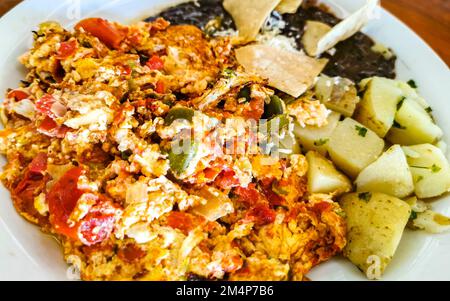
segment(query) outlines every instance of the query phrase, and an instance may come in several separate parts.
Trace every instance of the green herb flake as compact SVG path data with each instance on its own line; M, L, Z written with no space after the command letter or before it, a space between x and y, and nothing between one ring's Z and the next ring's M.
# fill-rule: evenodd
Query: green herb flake
M359 193L358 196L360 200L367 202L369 202L372 196L372 193L370 192L365 192L363 193Z
M394 120L393 127L396 128L405 130L406 128L406 127L401 125L401 124Z
M410 166L411 168L422 169L431 169L429 167L421 166Z
M239 91L238 95L238 99L245 99L246 103L247 102L251 100L251 88L249 86L245 86Z
M429 170L434 173L437 173L443 169L435 164L434 163L431 167L419 166L411 166L411 168L420 169L424 169Z
M428 107L425 109L428 114L429 112L429 114L433 112L433 109L430 107Z
M368 131L368 129L367 128L356 125L355 128L358 133L358 135L362 137L366 137L366 135Z
M416 183L418 183L424 179L424 177L422 176L418 176L416 180Z
M230 78L236 75L235 71L231 69L227 69L229 68L225 69L224 68L223 74L226 78Z
M410 218L408 219L413 220L417 219L418 215L417 216L417 212L413 211L411 211Z
M402 97L398 103L397 104L397 111L400 110L400 109L402 106L406 98L407 97Z
M439 173L437 172L441 171L442 168L434 164L433 165L431 168L431 171L434 173Z
M327 138L325 139L321 139L317 140L314 142L314 146L318 147L321 146L326 145L324 144L328 143L329 139Z
M419 87L417 86L416 82L412 79L407 82L410 87L416 89Z
M122 160L124 160L128 161L128 160L133 153L131 150L127 150L123 152L121 152L121 156Z

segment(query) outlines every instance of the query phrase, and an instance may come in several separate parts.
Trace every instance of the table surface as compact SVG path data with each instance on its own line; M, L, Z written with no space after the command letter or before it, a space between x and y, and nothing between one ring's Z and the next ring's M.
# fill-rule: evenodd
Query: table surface
M422 37L442 58L450 67L450 0L444 0L381 0L382 6L384 7L404 22ZM1 16L22 0L0 0L0 16Z

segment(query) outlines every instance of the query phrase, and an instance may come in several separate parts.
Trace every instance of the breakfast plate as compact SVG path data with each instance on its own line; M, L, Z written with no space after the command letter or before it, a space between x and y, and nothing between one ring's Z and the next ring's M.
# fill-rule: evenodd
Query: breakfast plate
M31 47L33 39L32 31L40 23L50 20L59 22L64 28L72 28L79 20L91 17L98 17L125 24L131 24L155 15L165 8L186 1L168 0L154 0L150 1L122 0L107 1L103 0L77 1L26 0L0 19L0 33L3 38L3 45L0 50L0 91L4 91L17 85L27 72L16 60ZM450 107L447 99L450 94L450 74L448 66L414 32L385 10L380 9L374 19L362 31L378 42L388 46L397 56L396 70L398 79L406 81L413 80L417 84L419 93L433 108L433 115L437 123L444 131L443 141L450 144L450 119ZM15 210L8 190L2 185L0 191L2 201L0 205L0 280L73 280L72 269L65 264L58 241L49 235L43 234L40 230L20 217ZM383 280L449 280L450 260L450 234L430 234L406 229L396 254L383 276ZM312 269L307 276L311 280L323 281L346 280L366 280L365 276L345 258L338 256ZM364 0L328 0L324 1L338 17L344 18L364 5ZM433 210L447 216L450 216L450 198L448 194L432 202ZM1 163L7 163L2 156Z

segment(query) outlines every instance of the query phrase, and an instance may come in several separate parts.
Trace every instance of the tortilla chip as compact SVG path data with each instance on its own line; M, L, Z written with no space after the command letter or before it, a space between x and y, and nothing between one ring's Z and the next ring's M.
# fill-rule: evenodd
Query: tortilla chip
M304 0L282 0L278 6L276 8L277 11L282 14L289 13L296 13L298 9L301 5L303 1Z
M332 48L337 44L342 41L347 39L352 36L360 30L364 26L365 26L372 17L376 8L379 6L379 0L368 0L365 6L360 9L345 19L334 27L326 34L320 39L317 45L317 49L313 55L319 55L324 52Z
M240 35L245 41L251 41L255 39L264 23L271 13L282 0L224 0L223 5L233 18Z
M245 68L247 72L256 74L263 78L268 79L269 85L294 97L299 97L313 85L316 78L324 68L329 60L325 59L314 59L300 52L295 52L272 47L267 45L262 45L256 44L243 47L236 50L236 57L239 63Z
M311 56L316 56L318 43L332 28L328 25L324 23L316 21L307 21L305 27L305 31L302 37L302 43L307 54Z

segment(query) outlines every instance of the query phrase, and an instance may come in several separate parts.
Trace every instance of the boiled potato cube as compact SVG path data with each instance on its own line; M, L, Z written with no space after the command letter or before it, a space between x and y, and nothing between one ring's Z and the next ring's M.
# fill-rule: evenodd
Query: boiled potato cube
M394 144L411 145L429 143L435 143L442 137L443 133L441 129L436 125L427 111L418 103L408 98L406 98L397 112L394 126L387 135L387 139Z
M348 178L340 172L336 170L332 162L328 160L317 152L311 151L306 154L306 157L309 167L307 175L308 181L308 191L311 193L336 193L337 195L348 192L352 190L352 184Z
M394 145L384 153L374 162L368 166L361 172L356 180L357 191L368 191L385 193L399 198L403 198L408 196L414 192L414 187L413 178L405 155L402 149L399 145Z
M353 82L347 78L337 77L332 78L324 75L321 75L318 79L315 86L315 93L317 98L329 109L337 112L347 117L351 117L354 113L357 105L361 100L357 94L357 90Z
M430 106L425 99L424 99L418 94L416 89L412 88L407 82L401 81L397 81L397 85L402 91L404 96L414 101L419 104L419 105L425 109L430 108Z
M371 265L370 257L376 256L380 261L380 270L381 275L393 257L401 239L404 229L409 219L411 212L410 206L405 202L397 198L384 194L383 193L353 193L345 195L341 198L340 203L346 214L347 219L347 245L344 250L344 255L348 258L367 275L368 270Z
M393 124L399 102L403 99L402 90L397 87L395 81L385 78L375 77L370 80L367 89L362 100L359 105L355 117L355 119L376 133L382 138L386 136Z
M440 149L433 145L429 144L422 144L413 146L403 147L409 165L414 179L415 193L419 198L429 198L439 196L449 191L450 189L450 167L447 159Z
M377 159L384 149L384 141L380 138L372 131L361 124L350 118L347 118L343 121L339 122L336 128L330 138L328 145L328 151L333 162L349 176L354 178L366 167Z
M303 127L296 123L294 129L294 134L298 139L302 147L307 151L317 151L323 155L327 155L327 145L332 133L336 127L340 119L341 114L333 112L327 117L328 124L322 127L310 126Z

